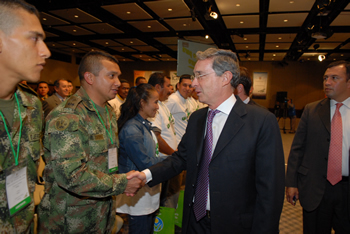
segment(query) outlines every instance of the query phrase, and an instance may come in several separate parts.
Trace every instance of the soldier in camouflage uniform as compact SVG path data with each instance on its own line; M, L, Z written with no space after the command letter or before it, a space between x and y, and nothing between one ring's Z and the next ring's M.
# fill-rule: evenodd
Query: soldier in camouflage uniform
M45 195L39 206L39 233L110 233L115 223L115 195L123 193L135 193L140 186L140 180L136 177L140 172L130 172L126 174L117 174L114 170L109 170L111 163L111 157L117 157L116 151L111 153L119 147L118 132L115 113L107 101L114 98L120 84L118 77L121 73L116 59L109 54L99 51L89 52L82 60L79 69L81 88L67 100L62 103L47 116L44 140L45 154L44 158L47 164L45 171Z
M45 59L49 57L50 53L43 40L44 36L44 32L38 18L38 13L35 7L20 0L0 0L0 85L0 150L0 233L28 233L33 232L34 203L33 194L37 177L37 168L38 160L43 151L41 139L43 127L43 115L41 102L37 97L36 93L27 86L18 83L22 81L36 82L39 81L41 71L45 63ZM24 186L20 186L18 191L11 193L11 186L6 184L10 177L18 179L18 171L24 171L26 175L26 179L22 181ZM22 203L20 199L16 201L14 208L20 207L11 216L9 208L10 201L18 194L22 194L22 190L26 194L27 202Z

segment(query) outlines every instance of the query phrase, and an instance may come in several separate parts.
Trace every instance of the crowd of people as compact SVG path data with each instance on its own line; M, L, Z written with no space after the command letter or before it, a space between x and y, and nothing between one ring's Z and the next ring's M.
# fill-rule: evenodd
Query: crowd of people
M81 60L78 71L80 88L74 93L72 82L60 78L54 82L55 94L48 96L49 84L38 80L50 53L44 41L45 35L39 20L36 8L22 0L1 0L0 5L0 112L0 191L0 231L6 233L33 233L35 226L38 233L116 233L116 212L127 214L130 233L153 233L154 221L160 205L176 208L178 191L185 185L182 233L279 233L279 223L285 193L288 202L294 205L299 198L303 209L304 233L330 233L332 228L338 233L350 233L349 157L350 117L350 63L345 61L334 62L328 66L323 78L324 90L327 98L306 106L294 139L288 162L286 177L283 149L279 126L274 114L251 100L252 83L248 69L240 66L235 52L213 48L197 52L193 75L183 74L176 85L171 85L170 78L162 73L154 73L148 78L138 77L133 88L127 80L119 79L121 69L116 58L103 51L90 51ZM44 195L39 205L34 207L33 194L37 183L45 183ZM46 162L43 178L39 178L37 171L40 157ZM291 131L295 132L295 106L290 100L292 127ZM22 82L38 83L37 93ZM38 215L37 223L34 222L34 212Z

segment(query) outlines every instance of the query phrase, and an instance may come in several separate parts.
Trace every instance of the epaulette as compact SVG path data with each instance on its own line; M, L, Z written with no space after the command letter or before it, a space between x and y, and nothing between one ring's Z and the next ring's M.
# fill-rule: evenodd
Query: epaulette
M29 93L34 95L38 97L38 96L37 92L33 90L30 86L26 85L27 84L18 83L18 84L22 90Z
M64 108L76 109L76 108L78 105L82 100L82 98L78 96L74 95L72 95L67 101L65 106Z

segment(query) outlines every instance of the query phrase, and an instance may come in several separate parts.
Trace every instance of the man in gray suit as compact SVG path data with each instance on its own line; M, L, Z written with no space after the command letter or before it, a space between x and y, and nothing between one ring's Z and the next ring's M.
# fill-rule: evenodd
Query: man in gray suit
M68 81L63 79L59 79L54 82L54 88L56 92L51 96L47 98L47 99L43 101L43 106L44 114L45 118L50 112L52 110L56 107L62 102L63 102L70 93L70 91L68 85Z
M350 233L350 223L349 210L350 206L349 183L350 114L350 63L345 61L338 61L332 63L328 66L323 78L324 91L328 98L306 105L293 141L289 157L286 178L286 195L287 201L294 205L299 198L303 208L303 223L304 233L325 233L330 234L332 228L338 233Z

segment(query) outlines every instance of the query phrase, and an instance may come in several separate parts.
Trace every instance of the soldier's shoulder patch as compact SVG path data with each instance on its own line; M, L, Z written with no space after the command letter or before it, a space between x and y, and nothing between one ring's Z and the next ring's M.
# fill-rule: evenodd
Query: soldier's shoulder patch
M69 119L67 117L63 116L59 117L55 122L55 126L56 130L60 131L64 131L69 125Z
M65 108L76 109L77 106L82 100L79 96L73 95L67 100L65 107Z

